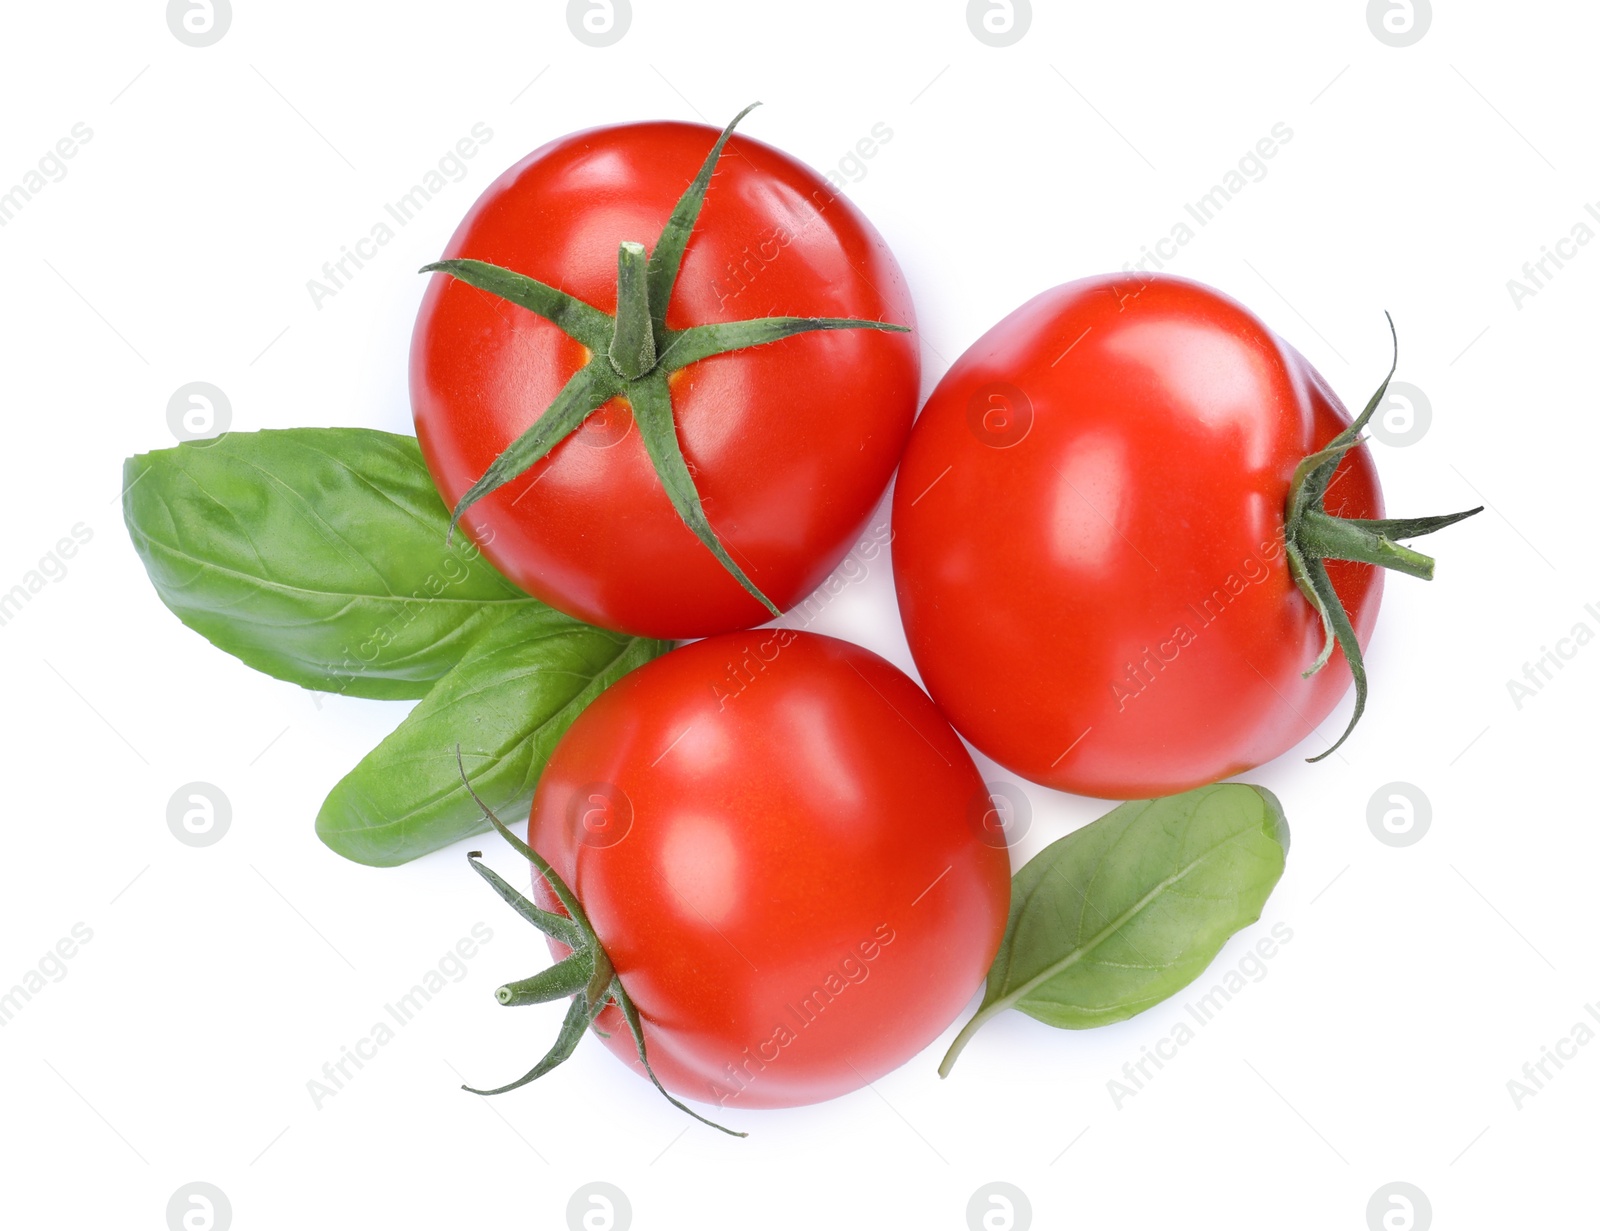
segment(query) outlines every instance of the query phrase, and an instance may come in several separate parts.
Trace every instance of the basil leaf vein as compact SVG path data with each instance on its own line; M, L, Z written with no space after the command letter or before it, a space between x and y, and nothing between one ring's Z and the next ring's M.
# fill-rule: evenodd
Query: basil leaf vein
M980 1010L958 1035L940 1070L945 1074L975 1031L998 1013L1011 1007L1059 1028L1084 1029L1124 1020L1167 999L1201 975L1231 935L1257 920L1283 870L1290 836L1279 800L1264 788L1232 783L1209 786L1160 800L1130 802L1048 846L1015 875L1006 931L988 977Z
M228 435L133 457L125 464L124 516L132 540L162 601L187 625L255 669L309 688L371 699L421 698L487 627L512 613L545 609L499 574L464 535L445 545L449 519L413 438L365 429L305 428Z
M317 817L317 833L332 850L359 863L391 867L490 828L460 779L455 754L457 742L475 790L495 812L510 816L528 812L536 782L557 741L592 699L627 672L666 651L671 643L610 633L547 611L545 615L509 617L486 632L397 728L332 789Z

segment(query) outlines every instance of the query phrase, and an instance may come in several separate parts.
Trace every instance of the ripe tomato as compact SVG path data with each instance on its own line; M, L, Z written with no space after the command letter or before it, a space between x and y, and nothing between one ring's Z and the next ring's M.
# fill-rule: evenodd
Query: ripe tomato
M775 1107L817 1102L859 1088L920 1052L953 1020L982 981L1003 934L1009 902L1009 864L1002 837L987 823L990 798L965 748L926 696L892 664L850 643L790 630L765 630L693 643L632 672L600 696L573 724L548 762L533 802L528 841L572 889L642 1018L650 1065L668 1089L691 1099L737 1107ZM616 1005L597 1018L609 1047L638 1070L635 1045ZM543 878L534 888L547 909L560 909Z
M909 432L919 391L919 353L909 334L854 328L793 337L700 360L666 375L678 442L712 530L753 584L782 610L810 593L845 554L889 479ZM463 524L495 566L519 586L568 614L611 629L658 638L696 637L760 623L772 614L731 575L676 511L648 454L629 398L607 401L542 460L471 507ZM723 152L666 306L666 330L784 315L914 324L905 278L879 235L857 209L810 169L769 145L738 135ZM712 128L682 123L637 123L584 131L553 141L506 172L478 200L451 239L446 256L488 262L542 281L608 314L619 311L619 241L653 245L719 135ZM457 278L439 275L428 286L417 321L411 356L411 396L422 453L446 502L454 507L502 452L534 424L594 353L550 321Z
M912 652L929 691L959 731L981 750L1029 780L1080 793L1119 799L1171 794L1235 774L1278 756L1314 732L1352 682L1345 652L1306 679L1326 640L1323 621L1292 575L1285 535L1286 507L1297 466L1351 423L1337 396L1303 358L1234 300L1190 281L1134 275L1085 279L1040 294L999 323L963 354L938 386L917 423L895 486L892 551L898 598ZM1349 620L1348 648L1366 645L1376 618L1384 577L1377 567L1329 557L1325 570ZM1356 520L1383 517L1376 471L1365 447L1344 453L1327 491L1327 512ZM1384 539L1371 556L1425 577L1432 561ZM1389 535L1426 533L1462 516L1377 524ZM1328 533L1376 541L1377 532L1323 516Z

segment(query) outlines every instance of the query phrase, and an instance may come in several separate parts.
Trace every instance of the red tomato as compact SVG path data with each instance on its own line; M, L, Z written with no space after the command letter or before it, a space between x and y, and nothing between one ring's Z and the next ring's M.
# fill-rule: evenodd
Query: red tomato
M849 330L808 334L699 361L670 376L679 440L710 522L730 554L763 592L784 610L815 589L847 551L889 479L909 432L919 392L919 354L911 335ZM671 505L622 398L615 398L530 470L472 507L463 523L495 566L519 586L564 612L607 628L658 638L696 637L764 622L771 616L695 537ZM776 315L847 317L913 325L913 308L903 276L880 236L855 207L809 168L770 146L737 134L724 152L686 252L665 322L672 329ZM448 245L446 256L484 260L549 283L610 314L617 310L618 242L652 244L719 134L698 124L639 123L579 132L542 147L500 177L475 204ZM417 322L411 355L411 396L422 453L446 502L453 506L502 451L533 424L591 353L548 320L441 274L429 284Z
M958 730L981 750L1025 778L1069 791L1112 798L1143 798L1177 792L1239 773L1282 754L1316 730L1352 682L1342 654L1305 679L1324 642L1323 622L1289 573L1284 542L1285 507L1295 467L1350 423L1344 406L1309 364L1238 303L1197 283L1134 275L1085 279L1039 294L970 347L942 380L917 423L897 480L893 512L894 579L910 646L927 688ZM1362 519L1383 517L1376 471L1365 447L1347 453L1328 490L1327 512ZM1376 620L1383 577L1372 565L1329 560L1327 570L1363 647Z
M528 841L572 888L641 1015L651 1065L667 1088L687 1098L736 1107L784 1107L832 1098L880 1077L922 1050L953 1020L982 982L1004 931L1009 901L1009 857L988 819L990 797L963 745L917 685L882 658L847 642L789 630L763 630L693 643L634 671L600 696L572 725L549 761L534 797ZM614 1004L597 1019L611 1050L638 1069L634 1042ZM534 878L543 905L559 909L542 878Z

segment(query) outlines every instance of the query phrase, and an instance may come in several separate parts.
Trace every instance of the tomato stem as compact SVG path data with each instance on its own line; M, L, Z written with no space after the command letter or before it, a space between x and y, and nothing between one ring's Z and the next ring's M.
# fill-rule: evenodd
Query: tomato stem
M506 984L497 989L495 995L500 1004L508 1007L548 1002L569 997L586 988L595 972L595 963L587 947L575 951L565 959L529 978Z
M624 240L620 245L618 259L618 302L614 331L609 351L610 362L620 375L630 381L644 376L656 365L657 357L648 293L648 261L644 244Z
M1347 452L1365 441L1361 434L1385 398L1398 364L1398 341L1392 317L1386 312L1394 351L1390 370L1359 416L1326 446L1301 460L1292 479L1285 515L1285 538L1290 569L1298 587L1320 616L1325 634L1322 651L1303 675L1310 677L1329 663L1335 644L1342 650L1355 686L1355 706L1346 728L1332 746L1309 761L1319 761L1338 749L1351 734L1364 711L1368 692L1367 678L1358 636L1326 570L1325 560L1346 560L1387 568L1424 580L1432 580L1435 560L1394 540L1426 535L1482 512L1482 506L1452 514L1405 519L1369 519L1343 518L1328 512L1324 506L1328 490Z
M1357 522L1330 515L1313 508L1303 515L1298 538L1302 551L1319 558L1357 561L1391 569L1424 580L1432 580L1435 564L1434 558L1397 543Z

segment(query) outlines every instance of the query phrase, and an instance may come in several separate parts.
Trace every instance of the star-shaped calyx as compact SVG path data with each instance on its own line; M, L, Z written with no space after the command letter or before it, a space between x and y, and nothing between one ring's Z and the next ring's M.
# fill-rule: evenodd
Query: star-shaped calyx
M471 786L457 744L456 757L462 783L493 828L534 867L562 907L564 914L541 909L483 863L481 851L468 852L469 864L530 924L571 951L567 956L534 976L500 986L495 995L501 1005L511 1007L570 999L570 1005L553 1047L523 1077L494 1089L481 1089L463 1085L467 1092L487 1096L509 1092L536 1080L569 1059L588 1029L607 1006L616 1005L631 1035L642 1067L650 1081L669 1102L692 1117L731 1136L744 1137L748 1133L727 1128L695 1112L665 1089L650 1064L640 1015L575 894L548 862L507 828Z

